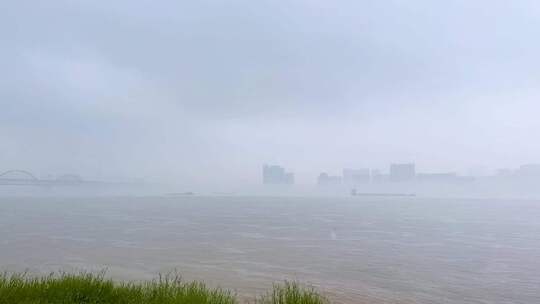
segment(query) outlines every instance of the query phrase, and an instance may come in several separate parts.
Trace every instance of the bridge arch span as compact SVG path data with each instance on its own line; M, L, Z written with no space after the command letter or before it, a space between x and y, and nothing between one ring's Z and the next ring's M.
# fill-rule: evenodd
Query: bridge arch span
M37 180L39 179L30 172L25 170L8 170L1 173L0 174L0 179L9 179L28 180ZM26 178L20 178L20 176L24 177Z

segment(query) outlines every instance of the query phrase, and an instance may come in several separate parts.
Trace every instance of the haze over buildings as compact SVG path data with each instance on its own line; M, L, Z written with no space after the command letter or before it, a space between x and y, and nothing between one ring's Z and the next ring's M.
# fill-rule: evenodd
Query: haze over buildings
M393 183L439 183L441 184L471 182L482 180L488 180L521 182L532 181L540 182L540 164L524 164L515 169L508 168L496 170L495 174L478 176L472 175L460 175L455 172L416 172L416 163L391 163L388 168L388 173L384 173L379 169L371 169L367 168L357 169L351 169L349 168L343 169L343 175L332 175L322 171L317 178L317 185L337 185L356 186L368 184Z
M287 184L289 185L294 184L294 173L286 171L283 167L276 165L264 165L262 175L264 184Z
M221 296L200 298L216 286L238 297L238 303L270 302L284 295L306 304L317 289L334 304L381 303L453 304L486 303L540 304L540 0L201 0L113 0L14 0L0 4L0 286L0 302L6 292L24 300L19 272L37 296L46 297L31 279L40 274L108 269L100 278L132 283L156 277L158 296L183 293L182 300L228 301ZM62 295L78 297L91 289L102 295L102 290L68 282ZM294 283L261 297L260 291L283 281L297 282L306 293L297 293ZM141 298L159 299L136 288L119 288ZM183 282L205 282L205 286L176 284L179 272ZM51 287L51 302L59 289Z
M539 162L540 142L533 137L540 132L539 104L540 62L540 2L535 0L490 1L344 1L180 1L56 1L38 2L25 0L4 2L0 11L0 109L0 167L7 169L26 169L37 175L75 172L90 180L115 180L130 177L200 187L260 184L260 164L275 163L294 168L296 184L312 184L322 170L338 176L343 168L384 168L385 173L370 172L371 180L385 179L387 163L415 160L417 172L455 172L462 176L471 168L517 168L521 164ZM344 178L365 179L365 173L344 174ZM526 168L514 174L526 174Z
M359 169L343 169L343 181L346 183L363 183L370 182L371 180L370 173L370 169L366 168L363 168Z

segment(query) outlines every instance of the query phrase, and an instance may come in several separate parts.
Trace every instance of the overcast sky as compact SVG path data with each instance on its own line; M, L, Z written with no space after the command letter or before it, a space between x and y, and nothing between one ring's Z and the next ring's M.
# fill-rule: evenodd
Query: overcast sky
M27 169L39 175L77 173L90 178L141 177L153 180L171 180L183 183L258 183L262 163L279 163L295 171L300 183L312 183L319 172L339 173L343 167L370 167L386 169L389 162L416 162L419 171L457 171L466 173L469 168L511 167L540 160L540 2L536 0L424 0L322 1L316 0L264 1L243 0L211 1L18 1L0 3L0 170Z

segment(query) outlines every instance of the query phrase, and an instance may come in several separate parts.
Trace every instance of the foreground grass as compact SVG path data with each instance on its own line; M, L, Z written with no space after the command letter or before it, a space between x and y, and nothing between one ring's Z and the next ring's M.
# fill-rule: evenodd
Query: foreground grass
M7 275L0 275L0 304L155 304L239 304L236 296L229 291L221 289L213 289L200 282L184 282L177 276L161 276L156 280L140 283L119 283L106 278L101 274L82 273L78 274L61 273L42 277L34 277L23 274ZM272 290L255 301L256 304L325 304L329 302L312 289L304 288L296 283L285 282L284 284L274 286Z
M260 304L326 304L329 302L313 289L306 289L301 287L298 283L292 282L286 282L282 285L274 285L273 290L259 300Z

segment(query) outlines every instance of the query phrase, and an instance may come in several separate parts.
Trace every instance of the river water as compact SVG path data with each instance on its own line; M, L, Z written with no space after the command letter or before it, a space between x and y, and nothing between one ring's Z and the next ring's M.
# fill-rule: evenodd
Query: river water
M337 303L540 303L540 201L522 200L478 200L425 198L239 197L126 197L0 198L0 270L44 273L54 270L106 270L110 277L128 280L150 279L161 273L177 270L187 280L203 280L211 285L232 289L242 296L250 298L269 288L273 282L291 278L316 286Z

